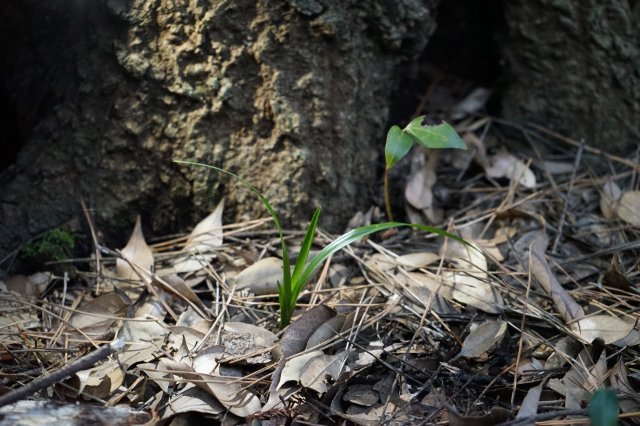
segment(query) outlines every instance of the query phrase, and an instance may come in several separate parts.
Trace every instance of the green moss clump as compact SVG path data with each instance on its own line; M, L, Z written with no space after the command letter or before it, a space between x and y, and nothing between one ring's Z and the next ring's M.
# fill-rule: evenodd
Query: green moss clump
M75 247L76 241L75 235L70 232L57 228L49 231L40 238L28 243L22 245L20 251L20 258L25 264L26 269L40 270L44 268L48 262L60 262L69 259L71 250ZM64 272L65 268L56 268L58 272Z

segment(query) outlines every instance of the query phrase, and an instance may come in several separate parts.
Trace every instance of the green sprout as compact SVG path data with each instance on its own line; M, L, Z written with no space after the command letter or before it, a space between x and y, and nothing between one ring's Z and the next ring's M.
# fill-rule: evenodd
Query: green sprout
M197 162L174 160L176 163L208 168L233 177L237 179L246 187L258 196L273 218L280 239L283 270L283 276L278 285L280 312L280 327L284 328L289 324L296 307L299 295L316 270L332 255L348 245L371 234L392 228L401 227L410 227L466 243L463 239L438 228L417 224L412 224L396 222L390 222L365 226L354 229L340 236L325 247L310 260L309 255L316 231L321 209L317 207L309 224L297 259L292 274L290 261L281 223L275 211L262 193L247 181L236 174L214 166Z
M396 125L392 126L388 133L385 148L385 154L386 164L384 176L384 185L385 207L389 221L393 221L389 192L389 180L388 176L391 168L406 155L414 144L417 143L428 148L434 148L441 149L446 148L467 149L464 142L450 125L444 122L437 125L423 125L424 115L413 120L403 129Z
M57 228L47 232L40 238L31 242L23 244L20 248L20 257L26 262L30 269L40 269L50 262L62 262L68 259L71 251L75 246L75 237L73 233Z

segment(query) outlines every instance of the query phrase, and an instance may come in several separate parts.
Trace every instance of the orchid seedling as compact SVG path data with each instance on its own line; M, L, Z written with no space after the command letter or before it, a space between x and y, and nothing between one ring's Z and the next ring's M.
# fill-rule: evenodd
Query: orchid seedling
M385 207L389 221L393 221L389 191L389 172L392 167L406 155L415 143L430 148L442 149L447 148L466 149L466 145L453 128L445 122L435 125L423 125L424 115L413 120L403 129L396 125L392 126L388 131L385 149L385 156L386 164L384 176L384 185Z

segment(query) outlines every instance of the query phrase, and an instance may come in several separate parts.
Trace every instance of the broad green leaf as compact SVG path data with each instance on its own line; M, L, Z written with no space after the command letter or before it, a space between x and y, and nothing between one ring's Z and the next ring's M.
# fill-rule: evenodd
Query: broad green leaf
M598 389L593 395L589 403L588 411L592 426L614 426L618 424L618 420L619 406L616 394L612 389Z
M413 137L408 134L399 127L394 125L390 129L388 133L385 148L386 168L390 169L407 154L414 143Z
M369 235L392 228L401 227L410 227L430 233L434 233L441 236L450 238L465 244L469 244L466 241L459 237L438 228L419 224L413 224L397 222L385 222L387 223L374 224L354 229L340 236L320 251L307 265L299 279L295 284L300 286L300 290L311 276L321 265L330 256L348 245ZM294 295L297 289L294 286Z
M413 120L404 130L415 138L416 142L428 148L449 148L466 149L466 145L453 128L445 122L437 125L422 125L424 115Z

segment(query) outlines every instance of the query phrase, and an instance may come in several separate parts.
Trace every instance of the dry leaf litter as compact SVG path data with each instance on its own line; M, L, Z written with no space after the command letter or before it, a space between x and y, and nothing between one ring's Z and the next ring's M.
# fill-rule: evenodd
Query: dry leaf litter
M333 257L302 293L294 322L281 333L277 328L277 283L282 274L277 235L267 218L232 225L222 223L223 202L186 237L148 245L138 218L127 246L118 251L98 250L91 260L92 272L78 272L72 281L46 273L5 278L0 295L1 391L7 393L56 370L118 337L125 346L104 360L20 402L0 409L4 416L21 408L35 415L42 400L54 400L95 412L85 415L111 418L118 425L212 418L226 424L281 424L293 418L304 424L500 424L530 424L535 416L562 419L562 410L583 408L596 388L611 387L619 393L623 422L635 422L640 414L638 355L638 310L640 199L637 164L605 153L594 154L576 142L539 129L521 128L513 136L530 143L527 158L511 151L501 125L488 118L467 118L456 126L470 148L467 152L415 150L404 192L408 216L413 220L438 225L465 238L470 246L404 230L377 236L353 245ZM356 214L350 225L358 226L380 217L374 209ZM302 232L286 232L289 244L301 244ZM328 244L331 236L319 233L314 250ZM611 173L595 172L594 163L606 163ZM127 412L120 424L115 409Z

